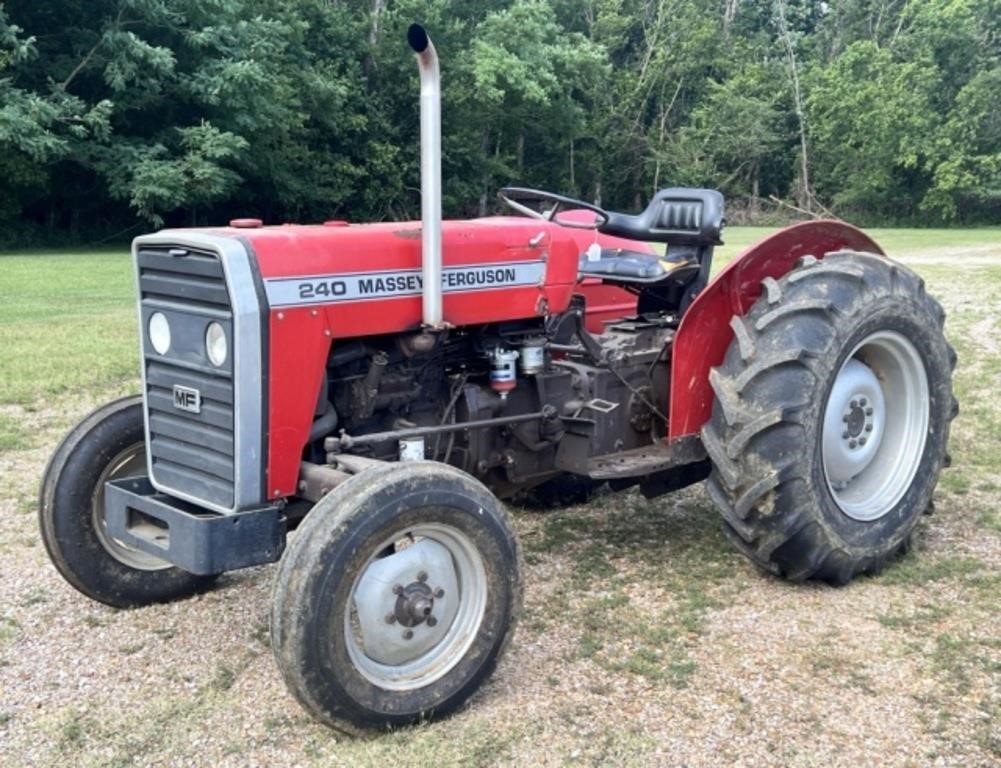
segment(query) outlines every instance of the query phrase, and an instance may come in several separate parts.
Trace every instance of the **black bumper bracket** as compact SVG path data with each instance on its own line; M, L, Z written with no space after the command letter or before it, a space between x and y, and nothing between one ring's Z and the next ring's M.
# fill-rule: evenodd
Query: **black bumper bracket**
M205 510L157 491L146 476L109 481L105 486L105 515L107 531L111 537L131 547L157 556L190 573L206 575L277 561L284 550L287 524L279 506L272 506L231 514L221 514Z

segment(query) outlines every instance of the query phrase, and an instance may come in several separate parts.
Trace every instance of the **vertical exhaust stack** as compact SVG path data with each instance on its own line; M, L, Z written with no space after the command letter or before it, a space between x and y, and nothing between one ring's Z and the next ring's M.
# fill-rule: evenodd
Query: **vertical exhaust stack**
M423 292L422 296L423 324L432 329L443 328L442 287L442 243L440 77L437 53L425 29L416 23L408 28L408 43L415 52L420 73L420 129L422 214L422 274Z

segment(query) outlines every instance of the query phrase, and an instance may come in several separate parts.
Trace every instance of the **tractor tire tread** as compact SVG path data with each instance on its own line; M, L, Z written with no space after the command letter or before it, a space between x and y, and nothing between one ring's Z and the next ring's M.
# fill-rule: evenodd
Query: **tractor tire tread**
M511 555L510 567L501 570L497 563L485 563L489 574L494 573L496 583L504 585L509 600L498 599L490 610L504 612L505 619L499 641L485 633L483 643L496 642L492 648L483 648L469 658L482 658L475 677L481 682L491 675L508 650L522 612L524 556L515 536L510 513L481 482L453 466L425 461L410 463L390 463L354 475L323 498L300 525L278 568L273 587L270 629L273 651L286 685L298 702L317 720L350 736L366 736L377 730L416 723L431 717L445 716L461 706L472 692L468 687L438 700L424 712L395 711L393 706L379 716L386 719L379 723L361 704L346 697L334 701L318 682L320 675L307 661L308 648L326 644L319 641L315 613L308 597L315 594L320 582L318 573L332 562L345 562L354 556L345 543L353 530L375 514L369 507L389 487L416 487L427 482L433 472L440 487L459 488L479 505L479 514L503 539L503 551ZM342 557L331 560L331 553L337 551Z
M813 356L811 352L804 348L775 351L770 357L761 357L738 374L733 380L734 388L738 396L758 377L778 367L794 364L803 364Z
M762 286L765 292L768 304L773 305L779 302L782 297L782 290L777 280L771 277L765 277L762 281Z
M202 592L211 587L219 575L194 575L175 567L146 571L133 568L120 562L101 544L93 525L91 501L103 462L107 462L125 443L142 441L145 437L142 419L143 396L126 396L100 406L86 416L64 436L46 465L39 491L38 521L42 542L52 563L63 578L78 591L88 597L116 608L131 608L170 601Z
M731 459L719 436L711 424L707 424L702 430L702 442L723 485L731 489L735 488L739 481L740 471L735 461Z
M825 299L806 299L775 308L764 314L755 322L754 327L757 332L761 332L774 322L796 315L814 312L822 315L831 312L833 308L832 303Z
M760 568L793 581L817 579L838 585L846 583L861 573L878 571L908 545L910 529L898 543L888 542L886 551L860 552L845 544L822 523L805 512L805 506L790 501L800 495L794 491L809 483L795 458L803 450L804 420L809 404L795 383L812 380L819 384L825 350L841 337L839 317L852 317L868 300L903 295L936 321L945 316L939 304L923 291L923 283L912 271L879 255L840 250L820 260L804 258L783 278L763 278L761 299L742 317L730 320L736 338L722 364L711 369L710 382L716 397L712 417L700 432L713 468L705 484L709 495L721 512L727 537ZM770 402L760 393L767 390L794 393L788 402ZM948 346L949 370L955 367L955 350Z
M742 360L746 361L751 359L755 352L755 346L754 341L745 324L744 319L739 316L735 315L731 319L730 325L734 333L734 336L738 344L740 353Z

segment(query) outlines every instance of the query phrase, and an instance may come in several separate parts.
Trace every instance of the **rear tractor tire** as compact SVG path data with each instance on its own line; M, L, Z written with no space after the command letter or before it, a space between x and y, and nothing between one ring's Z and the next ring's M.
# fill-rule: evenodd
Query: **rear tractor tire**
M352 734L415 723L450 713L466 701L491 674L510 640L521 606L522 587L519 550L503 506L481 483L451 466L420 460L372 468L350 478L317 503L299 527L281 561L275 583L271 624L272 645L278 665L291 692L317 720Z
M738 548L761 568L795 581L813 578L843 585L859 574L878 571L893 556L906 550L913 527L928 507L946 456L950 423L958 411L950 377L957 357L943 335L944 312L915 273L885 258L870 254L838 251L820 261L806 256L783 278L763 280L762 295L745 316L732 318L734 337L722 364L709 374L715 397L711 420L702 429L702 439L714 466L706 487L722 513L725 531Z
M40 492L39 521L43 541L52 562L63 577L80 592L93 599L118 608L134 607L177 599L205 589L217 578L190 574L161 559L130 547L107 535L104 516L104 485L108 480L147 475L142 397L128 397L104 405L86 417L67 434L54 453L45 471Z

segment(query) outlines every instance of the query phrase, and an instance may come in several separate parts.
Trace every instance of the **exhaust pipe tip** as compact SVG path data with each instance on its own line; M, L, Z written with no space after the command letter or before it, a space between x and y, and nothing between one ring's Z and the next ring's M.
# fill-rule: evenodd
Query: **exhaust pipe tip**
M428 47L430 43L430 39L425 29L421 25L414 23L408 28L407 37L408 43L414 52L418 54L423 53Z

